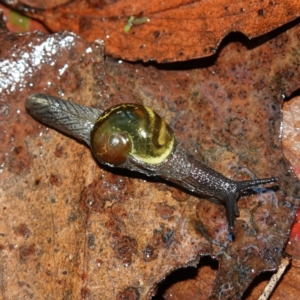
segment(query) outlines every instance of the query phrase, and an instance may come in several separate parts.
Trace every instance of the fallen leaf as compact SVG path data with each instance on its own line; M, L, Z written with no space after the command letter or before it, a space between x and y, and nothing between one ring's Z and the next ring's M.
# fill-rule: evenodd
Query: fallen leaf
M283 106L283 134L282 139L284 155L285 155L292 165L295 173L300 179L300 135L299 131L300 125L300 97L296 97L287 102Z
M28 4L31 8L23 6L24 1L19 1L12 6L20 9L24 13L40 20L53 32L68 30L76 33L90 42L100 39L105 40L106 48L106 54L118 58L134 61L138 60L163 62L182 61L211 55L215 53L223 38L231 32L241 32L250 39L267 33L299 17L300 2L296 0L282 1L234 1L230 0L200 1L181 0L173 1L162 1L156 0L150 2L146 0L138 1L127 0L117 1L80 1L76 0L49 10L40 10L45 7L35 3ZM125 28L129 21L131 16L140 19L139 24Z
M5 24L7 28L4 29L7 30L15 32L22 32L38 30L46 33L50 32L39 22L35 20L29 18L14 11L9 9L3 5L0 4L0 11L2 10L4 15L5 15L6 22Z
M0 224L1 242L2 295L24 298L33 293L39 297L58 299L96 298L100 299L131 298L149 299L154 292L156 285L170 272L183 266L196 265L200 255L210 255L218 258L220 267L210 297L239 298L255 277L262 271L275 269L279 263L297 207L299 185L281 151L280 135L282 94L289 94L299 87L298 58L293 51L299 48L298 25L267 43L250 50L238 43L228 44L219 54L215 63L201 68L203 60L195 61L193 70L186 65L177 64L166 67L126 63L109 59L103 61L103 45L99 43L87 43L76 35L67 33L49 36L37 33L25 34L1 33L1 100L0 139L3 146L0 153L1 177L2 186L0 191L3 216ZM156 180L124 171L120 172L98 166L85 146L37 123L25 113L24 102L27 94L42 91L84 104L105 109L117 103L128 102L142 103L153 108L168 121L190 152L226 175L239 180L249 178L253 173L257 177L280 176L280 189L241 198L239 202L242 217L236 221L237 239L232 243L227 241L225 207L180 192L176 189ZM168 206L168 219L160 209ZM284 66L281 58L285 54Z
M284 103L283 108L283 132L282 136L283 152L285 156L290 162L297 177L300 178L300 150L299 145L300 137L299 133L300 121L299 115L300 103L300 97L296 96L289 101ZM299 262L300 258L300 215L299 210L295 222L292 227L289 241L286 250L287 253L292 256L294 260Z
M20 6L21 6L26 9L29 5L30 6L42 9L52 8L57 6L65 4L71 1L67 0L50 0L46 1L40 0L24 0L20 1L16 0L2 0L1 2L8 6L13 7L11 8L16 8ZM93 0L89 0L90 4Z

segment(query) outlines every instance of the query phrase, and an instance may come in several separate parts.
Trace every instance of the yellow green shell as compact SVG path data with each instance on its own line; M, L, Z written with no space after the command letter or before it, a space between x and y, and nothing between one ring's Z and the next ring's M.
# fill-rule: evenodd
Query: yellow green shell
M133 104L120 104L105 111L97 120L91 134L91 147L98 160L105 163L109 163L114 165L118 165L126 161L128 155L133 157L138 160L148 164L156 165L162 162L168 157L172 150L174 145L174 134L172 130L164 120L149 108L141 105Z

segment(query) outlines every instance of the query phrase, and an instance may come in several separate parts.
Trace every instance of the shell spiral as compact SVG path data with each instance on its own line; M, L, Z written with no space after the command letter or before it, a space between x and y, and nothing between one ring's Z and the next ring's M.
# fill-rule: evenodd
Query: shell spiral
M163 119L148 107L136 104L121 104L110 108L102 113L97 120L91 133L91 147L95 156L100 162L115 165L119 165L125 162L129 156L134 158L147 164L155 165L164 161L169 155L173 149L175 137L173 131Z

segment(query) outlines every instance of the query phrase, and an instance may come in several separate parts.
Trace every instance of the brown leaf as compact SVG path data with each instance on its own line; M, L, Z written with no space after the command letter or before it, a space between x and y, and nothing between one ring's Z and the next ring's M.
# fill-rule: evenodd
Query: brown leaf
M211 298L240 298L253 279L262 271L277 268L297 207L299 184L293 175L281 151L280 135L282 94L289 94L299 87L298 57L292 53L299 48L298 25L268 42L249 51L239 43L230 43L221 51L214 64L206 64L201 60L194 62L192 70L189 64L177 64L167 67L124 63L108 59L103 63L102 44L86 42L74 34L57 34L50 36L37 33L21 34L1 33L1 93L0 138L2 147L0 155L1 177L0 204L3 212L0 224L1 240L1 256L2 296L24 298L34 293L38 298L67 299L91 298L104 299L119 299L130 298L149 299L154 292L156 284L172 271L183 266L194 265L202 254L219 258L220 268L211 293ZM84 145L38 123L25 113L24 102L27 94L42 91L81 103L105 109L115 104L125 102L141 103L153 108L168 121L190 152L226 175L239 180L249 178L253 174L258 177L280 176L280 188L276 193L272 191L241 198L239 202L241 217L236 221L237 239L232 243L227 241L225 207L191 196L183 197L175 188L137 174L112 170L97 165L90 152Z
M290 266L287 270L277 286L269 299L271 300L282 299L286 298L287 294L289 300L295 300L299 299L300 292L299 289L299 282L300 278L299 271L299 262L294 260ZM256 281L256 289L251 289L247 295L247 299L251 300L255 300L259 298L268 282L272 274L267 273L262 276L260 276L260 280Z
M24 0L20 1L16 0L3 0L0 2L2 2L8 6L14 7L23 6L31 6L36 8L43 9L53 8L57 6L65 4L71 1L67 0L50 0L46 1L42 0Z
M159 299L170 300L184 300L191 299L204 300L208 298L210 287L216 275L217 269L216 263L207 257L201 258L201 260L197 271L192 268L182 269L171 274L162 285L164 292ZM287 294L289 300L298 300L300 292L299 289L299 261L293 260L290 266L276 287L269 300L284 299ZM253 300L257 300L262 294L273 273L274 272L267 272L258 276L251 285L244 295L242 299Z
M166 279L161 285L158 291L157 299L172 300L177 300L181 299L183 300L190 299L205 300L208 298L213 281L217 274L218 266L218 262L214 260L209 257L202 257L197 269L190 267L183 269L178 270L174 272L169 276Z
M295 173L300 179L300 136L299 132L300 124L300 97L295 97L290 101L286 103L283 107L283 135L282 139L284 154L292 165Z
M287 158L291 163L293 167L295 174L300 178L300 169L299 158L300 154L299 143L299 116L300 98L296 97L289 101L285 103L283 107L283 131L282 140L284 153ZM300 292L299 291L298 284L299 280L300 242L299 238L300 234L300 215L298 210L298 213L295 224L293 226L291 232L290 239L286 248L286 252L293 257L293 264L291 270L289 270L290 275L287 274L284 279L286 283L282 289L286 290L291 289L295 289L295 292L288 293L295 296L296 300L299 296Z
M213 55L224 37L231 32L241 32L250 39L271 31L278 27L295 19L299 16L300 2L296 0L282 1L234 1L230 0L204 1L181 0L175 1L146 0L140 1L125 0L119 1L81 1L77 0L51 10L39 10L34 13L30 9L22 10L27 14L39 19L53 32L68 30L76 33L90 42L99 39L105 40L106 46L106 54L119 58L133 61L138 60L164 62L179 61ZM125 32L124 28L130 19L130 15L136 17L135 22L142 24L131 26L129 32ZM41 8L45 7L31 4L32 7ZM20 9L22 9L22 1L20 1Z

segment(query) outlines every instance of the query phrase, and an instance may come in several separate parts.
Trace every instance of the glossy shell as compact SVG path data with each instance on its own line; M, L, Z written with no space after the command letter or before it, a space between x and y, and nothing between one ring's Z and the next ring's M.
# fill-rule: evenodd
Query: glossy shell
M174 135L172 130L162 118L149 108L141 105L133 104L122 104L113 107L105 111L97 120L91 134L91 147L94 154L100 162L107 163L114 165L119 165L126 161L127 157L130 156L145 163L155 165L164 161L172 151L174 143Z

